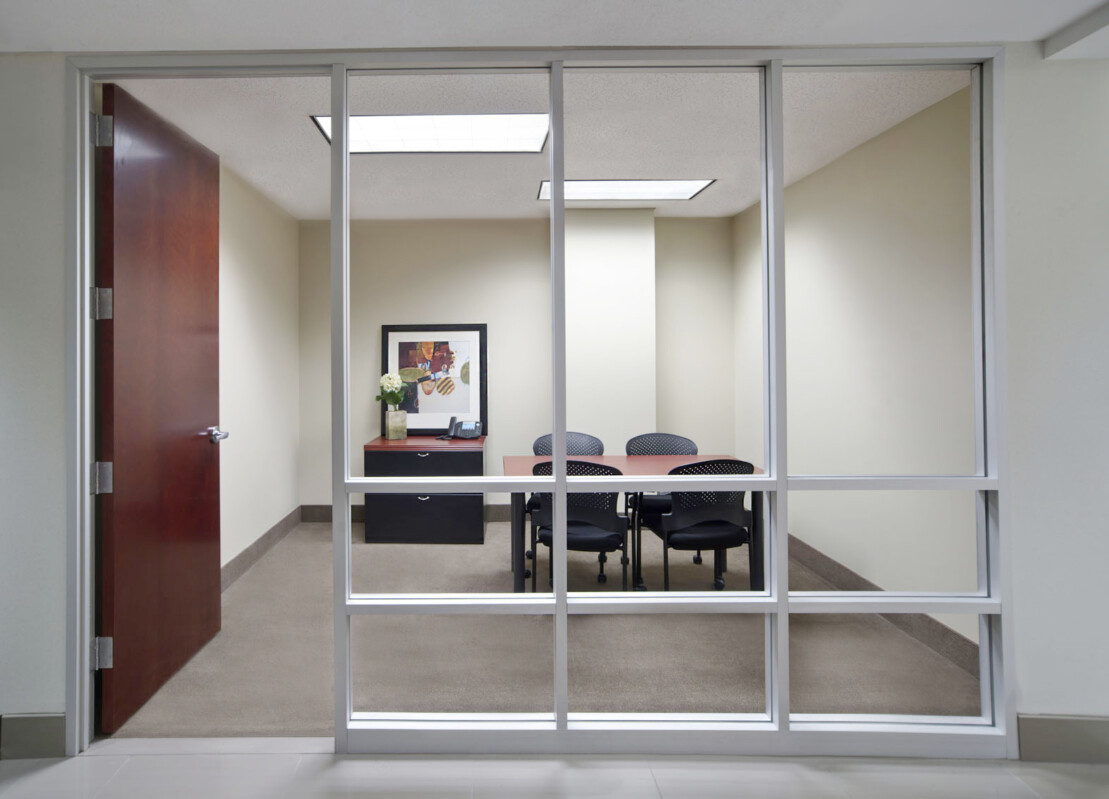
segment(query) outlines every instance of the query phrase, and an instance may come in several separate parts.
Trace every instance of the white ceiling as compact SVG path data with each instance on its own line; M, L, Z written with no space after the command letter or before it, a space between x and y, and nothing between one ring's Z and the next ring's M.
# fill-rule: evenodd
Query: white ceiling
M970 43L1044 40L1104 4L1104 0L757 0L425 0L167 0L100 0L91 3L68 0L5 0L0 5L0 52L57 51L63 52L357 49L391 47L512 47L706 45L744 46L930 43Z
M568 179L714 178L716 182L691 201L638 204L656 208L660 216L731 216L759 200L760 192L759 88L756 72L567 71L565 78L566 175ZM329 214L329 146L308 116L329 112L329 82L324 78L120 80L130 93L217 153L224 163L297 219L326 219ZM548 152L540 154L354 155L351 168L351 210L353 218L539 218L548 215L548 202L536 200L540 181L548 177ZM784 78L786 183L794 182L890 127L969 84L969 73L962 70L916 71L787 72ZM487 74L353 77L350 82L352 114L539 112L548 110L546 74ZM575 207L612 207L598 202Z

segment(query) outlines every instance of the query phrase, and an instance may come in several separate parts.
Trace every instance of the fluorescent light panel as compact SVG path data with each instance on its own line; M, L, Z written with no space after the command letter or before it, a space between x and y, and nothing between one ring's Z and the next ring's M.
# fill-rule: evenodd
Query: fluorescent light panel
M689 200L715 181L711 180L565 180L564 185L565 197L566 201L648 201ZM550 181L543 180L540 187L538 200L550 200Z
M464 153L487 152L494 153L517 152L537 153L542 151L549 127L548 114L521 114L367 116L350 116L350 153L422 153L443 152ZM327 140L331 140L331 116L312 116Z

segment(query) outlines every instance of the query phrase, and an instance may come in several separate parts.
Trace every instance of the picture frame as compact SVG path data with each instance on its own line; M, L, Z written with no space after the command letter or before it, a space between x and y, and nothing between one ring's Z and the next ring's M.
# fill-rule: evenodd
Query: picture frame
M397 409L407 411L408 434L415 436L444 435L453 416L458 421L481 421L483 435L488 435L487 324L424 324L382 325L381 373L400 373L406 389L406 399ZM385 404L381 402L381 430L385 429Z

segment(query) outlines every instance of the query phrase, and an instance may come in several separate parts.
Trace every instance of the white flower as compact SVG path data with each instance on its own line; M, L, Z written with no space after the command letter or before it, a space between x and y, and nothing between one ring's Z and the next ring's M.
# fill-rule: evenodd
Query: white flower
M387 392L395 392L401 390L403 384L399 375L392 373L383 374L380 380L380 386L382 391Z

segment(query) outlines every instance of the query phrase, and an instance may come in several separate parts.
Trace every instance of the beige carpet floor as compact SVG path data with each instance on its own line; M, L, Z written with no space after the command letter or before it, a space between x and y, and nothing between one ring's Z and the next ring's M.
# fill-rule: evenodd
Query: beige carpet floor
M327 736L333 733L331 530L328 524L301 524L223 594L223 630L116 734L121 737L229 736ZM552 705L552 622L550 618L518 616L366 616L352 620L354 704L358 711L550 712ZM569 699L571 712L762 712L765 701L764 617L721 615L649 615L641 616L573 616L569 623ZM819 615L793 616L790 632L792 706L795 712L978 715L979 680L876 615ZM359 524L354 531L352 574L355 591L510 591L508 523L489 523L482 546L366 545ZM609 559L609 583L597 585L595 555L570 553L570 590L619 590L618 560ZM712 579L711 556L696 567L687 553L677 553L671 561L672 590L710 590ZM644 575L649 587L661 587L661 551L656 538L645 537ZM744 590L748 583L745 548L731 553L727 590ZM831 587L798 564L791 564L790 584L800 590L827 590ZM546 548L540 548L541 591L546 571Z

